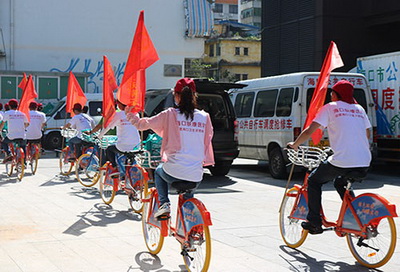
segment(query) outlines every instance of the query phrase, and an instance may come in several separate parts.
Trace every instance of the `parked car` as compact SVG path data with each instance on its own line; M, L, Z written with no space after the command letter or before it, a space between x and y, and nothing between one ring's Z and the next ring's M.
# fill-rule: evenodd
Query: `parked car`
M226 90L233 88L241 88L247 85L242 84L226 83L220 83L202 79L195 79L196 87L198 94L198 103L199 109L202 109L209 113L214 130L214 135L212 141L214 151L215 163L214 167L209 167L210 172L216 176L222 176L228 174L233 161L239 154L237 133L238 135L238 130L236 118L233 106L228 94ZM174 105L172 89L151 89L146 92L145 114L148 116L153 116L165 109Z

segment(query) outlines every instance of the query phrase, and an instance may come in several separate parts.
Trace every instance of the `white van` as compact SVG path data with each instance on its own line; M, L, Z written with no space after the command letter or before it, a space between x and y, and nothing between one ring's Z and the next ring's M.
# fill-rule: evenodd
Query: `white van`
M61 100L60 100L50 112L46 114L46 125L44 135L44 147L47 149L55 149L61 147L62 139L60 132L60 127L64 126L71 119L66 117L66 96ZM89 108L88 113L97 123L101 120L102 98L103 98L102 93L86 93L85 95L87 99L87 105Z
M269 161L270 174L275 178L285 178L287 174L287 159L286 154L283 150L288 142L292 141L300 134L306 118L308 109L319 74L318 72L302 72L236 82L247 86L241 89L231 89L230 94L239 124L239 133L238 137L240 150L239 157L253 159ZM354 96L358 102L366 111L375 130L376 128L376 115L372 95L365 78L362 74L338 73L332 73L329 82L328 91L338 80L346 79L355 85ZM326 131L320 145L329 145ZM325 103L329 102L329 92ZM371 138L371 147L375 146Z

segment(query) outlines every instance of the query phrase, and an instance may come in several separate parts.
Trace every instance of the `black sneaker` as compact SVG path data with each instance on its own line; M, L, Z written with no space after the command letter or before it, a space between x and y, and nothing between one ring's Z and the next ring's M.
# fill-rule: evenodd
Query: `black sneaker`
M301 223L302 228L309 231L310 234L320 234L324 231L323 230L321 225L315 225L310 222L306 221Z

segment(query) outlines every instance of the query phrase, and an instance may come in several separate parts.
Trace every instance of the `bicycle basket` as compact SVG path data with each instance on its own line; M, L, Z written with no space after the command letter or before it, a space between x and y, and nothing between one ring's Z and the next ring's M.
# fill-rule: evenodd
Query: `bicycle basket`
M316 147L308 146L298 146L300 147L296 150L292 149L287 149L288 158L293 164L306 167L306 168L311 169L316 168L321 162L326 160L328 156L328 153L332 151L331 150L330 148L324 150Z
M68 128L64 128L66 129L61 129L61 135L65 138L72 138L76 136L77 136L78 132L76 129Z
M116 143L118 138L116 137L118 136L110 135L106 135L102 137L100 145L102 149L106 149L109 146Z
M84 140L84 141L92 143L96 143L96 138L97 140L98 133L96 132L97 133L90 134L82 133L82 140Z
M152 168L156 168L161 161L161 153L162 137L154 133L155 134L149 134L147 138L143 143L144 150L149 151L143 154L143 166L146 167Z

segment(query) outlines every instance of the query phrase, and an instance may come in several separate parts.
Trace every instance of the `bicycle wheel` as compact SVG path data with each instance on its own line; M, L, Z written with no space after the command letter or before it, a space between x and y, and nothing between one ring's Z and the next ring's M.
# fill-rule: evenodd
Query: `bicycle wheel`
M387 263L393 255L395 249L397 237L395 224L392 217L385 217L376 225L370 224L367 228L367 234L369 238L362 239L353 234L347 234L347 243L352 254L360 264L369 268L377 268Z
M116 191L114 191L114 180L107 175L106 172L108 170L101 170L100 173L99 184L99 188L100 194L102 199L105 204L111 204L116 194Z
M31 171L33 175L35 174L37 170L38 162L40 154L39 153L35 153L33 157L30 161L30 165Z
M161 234L161 223L156 220L153 216L152 209L153 205L157 205L154 194L151 194L149 197L151 198L149 202L144 202L143 208L142 219L142 224L143 234L146 246L151 254L158 254L161 250L164 242L164 238Z
M24 175L25 170L24 153L22 149L23 148L19 148L17 158L18 158L17 163L15 168L16 170L18 180L20 180L21 181Z
M188 236L189 238L190 247L186 248L183 244L182 249L182 254L184 262L188 271L193 272L208 271L209 266L211 258L211 241L209 227L203 224L192 229Z
M76 176L81 185L88 187L94 186L97 182L99 178L99 170L98 172L99 165L98 160L96 156L91 156L91 154L82 154L79 158L76 164L75 173L76 171Z
M72 171L72 170L74 163L68 161L68 154L66 154L70 151L66 150L63 150L60 154L59 165L60 169L60 173L65 176L69 175Z
M129 198L129 203L131 207L134 212L138 213L142 212L143 208L143 204L142 200L145 195L147 194L148 188L147 181L141 169L139 170L141 174L138 176L139 180L132 180L132 178L137 172L137 170L132 167L130 167L126 176L126 182L130 182L135 184L126 187L132 189L128 191L130 191Z
M5 165L7 175L10 176L13 174L14 167L14 163L12 162L6 162Z
M301 226L301 222L304 222L299 219L291 218L290 215L294 206L296 201L296 197L298 193L298 188L292 188L288 190L283 200L281 210L279 215L280 231L282 237L286 245L292 248L296 248L302 245L307 237L308 231L304 230Z

